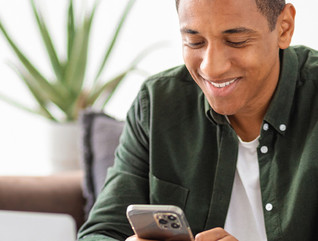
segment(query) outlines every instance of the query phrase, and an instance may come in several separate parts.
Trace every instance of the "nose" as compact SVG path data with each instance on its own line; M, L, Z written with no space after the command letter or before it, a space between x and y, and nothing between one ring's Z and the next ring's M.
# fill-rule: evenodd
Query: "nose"
M221 79L226 76L226 74L229 70L231 66L230 56L229 56L227 52L222 45L215 43L213 44L209 44L207 48L204 50L200 66L201 74L202 74L204 78L206 78L210 80L216 80Z

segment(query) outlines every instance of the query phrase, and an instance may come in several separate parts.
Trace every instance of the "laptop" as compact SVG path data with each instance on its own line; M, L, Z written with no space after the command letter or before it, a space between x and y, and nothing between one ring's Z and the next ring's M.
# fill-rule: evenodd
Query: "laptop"
M0 240L3 241L71 241L76 241L76 227L74 219L70 215L64 214L39 213L35 212L6 211L0 211Z

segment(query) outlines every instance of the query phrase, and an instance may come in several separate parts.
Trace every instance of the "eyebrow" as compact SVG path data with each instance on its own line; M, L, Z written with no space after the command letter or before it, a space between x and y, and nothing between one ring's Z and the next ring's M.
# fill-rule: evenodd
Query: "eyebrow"
M237 28L229 29L222 32L224 34L237 34L242 33L251 34L255 34L256 32L255 30L243 27L239 27ZM194 35L199 34L199 32L195 30L189 29L185 27L180 29L181 33L184 33Z
M189 29L185 27L183 27L182 29L181 27L181 31L180 29L181 33L191 34L194 35L199 34L199 32L195 30Z
M253 34L257 32L255 30L243 27L239 27L237 28L229 29L222 32L224 34L237 34L242 33Z

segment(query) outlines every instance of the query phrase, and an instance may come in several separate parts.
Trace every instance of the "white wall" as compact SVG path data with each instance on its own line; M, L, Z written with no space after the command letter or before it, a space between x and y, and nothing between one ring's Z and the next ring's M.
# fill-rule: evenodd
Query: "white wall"
M318 31L316 31L318 28L318 17L317 13L318 5L318 1L314 0L308 0L304 1L298 0L290 0L286 2L292 3L296 9L296 25L295 32L292 43L294 45L303 44L301 45L306 45L315 49L318 49Z
M107 78L117 73L122 67L127 66L132 59L143 49L159 41L168 41L169 45L153 52L140 64L140 68L146 70L151 74L182 63L181 44L178 29L178 23L173 0L138 0L125 26L119 42L120 47L116 49L111 64L103 76ZM1 124L0 129L0 174L22 174L29 175L36 174L40 175L49 173L50 169L45 161L48 157L47 145L47 123L42 118L28 114L12 107L0 101ZM12 34L19 44L44 72L50 72L44 50L39 40L39 35L35 27L28 0L0 0L0 16ZM100 54L104 48L123 7L127 0L102 0L94 24L92 43L92 51L88 73L88 78L92 75L97 65ZM305 44L318 49L318 22L318 17L315 12L318 8L318 1L314 0L300 1L290 1L297 7L297 14L296 29L293 44ZM8 61L15 62L15 57L1 35L0 38L0 91L33 107L33 102L27 91L7 64ZM49 21L49 26L58 44L58 52L64 52L63 42L65 37L64 28L64 16L67 0L40 0L39 2ZM139 87L144 78L137 74L132 74L126 81L115 97L107 111L118 118L123 119L127 110ZM85 6L90 6L93 1L74 0L79 11Z

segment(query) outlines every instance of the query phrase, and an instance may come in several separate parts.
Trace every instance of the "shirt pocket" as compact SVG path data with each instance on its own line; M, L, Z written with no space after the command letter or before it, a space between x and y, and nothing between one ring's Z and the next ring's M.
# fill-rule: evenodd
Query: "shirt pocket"
M189 190L186 188L176 184L162 180L158 178L151 174L149 175L150 187L150 203L153 204L170 205L174 205L179 207L182 209L184 209L186 205L187 199L189 194Z

